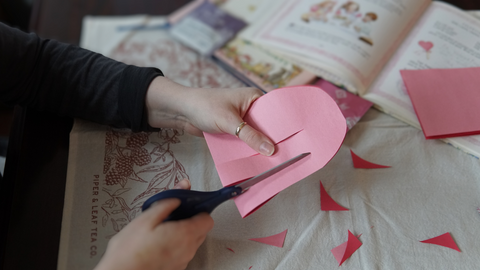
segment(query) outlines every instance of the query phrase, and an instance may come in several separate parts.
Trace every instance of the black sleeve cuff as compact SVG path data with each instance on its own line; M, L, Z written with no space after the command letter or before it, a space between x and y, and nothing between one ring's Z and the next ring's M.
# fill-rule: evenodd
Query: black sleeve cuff
M120 80L119 99L118 98L119 106L119 114L127 127L135 132L142 131L150 131L159 130L148 125L148 120L146 112L145 101L146 93L150 84L156 76L163 76L163 74L158 68L145 68L129 65L124 69Z

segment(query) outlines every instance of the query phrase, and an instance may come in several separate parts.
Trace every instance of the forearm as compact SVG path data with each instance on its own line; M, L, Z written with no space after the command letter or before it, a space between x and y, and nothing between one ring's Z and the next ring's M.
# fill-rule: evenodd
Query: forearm
M47 110L61 115L80 118L117 127L126 127L136 130L143 130L148 127L145 113L145 95L152 79L163 74L157 69L129 66L98 54L75 46L40 38L33 34L27 34L4 25L0 23L0 74L2 78L2 84L0 92L0 100L5 103L31 107L40 110Z

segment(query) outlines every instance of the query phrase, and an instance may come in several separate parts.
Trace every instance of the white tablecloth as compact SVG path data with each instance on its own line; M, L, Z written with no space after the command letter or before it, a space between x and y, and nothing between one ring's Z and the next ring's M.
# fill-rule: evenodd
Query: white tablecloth
M476 211L480 204L480 167L477 159L438 140L425 140L421 131L372 108L348 134L339 152L327 166L283 191L252 215L242 220L232 200L224 203L212 213L216 225L187 269L337 269L339 265L329 250L347 241L348 230L357 235L363 244L341 267L345 269L480 269L480 214ZM144 199L134 200L144 192L171 187L176 179L186 176L192 181L192 190L214 190L222 188L204 139L169 130L149 134L144 145L128 146L127 142L133 135L142 142L141 136L77 120L72 130L65 207L58 269L91 269L101 257L109 238L139 212L138 207ZM125 62L136 61L142 65L154 64L182 83L194 86L211 87L228 85L235 87L241 84L206 60L199 59L186 49L173 42L163 47L186 56L182 61L168 59L172 54L158 54L152 58L151 53L160 39L168 43L165 34L139 32L110 55ZM131 174L126 179L106 177L117 163L118 152L142 156L144 161L125 163L144 183ZM320 180L333 199L350 211L320 211ZM461 251L419 242L442 234L450 232ZM269 236L281 232L288 229L283 249L258 243L247 239ZM386 169L354 169L349 149L369 161L393 167ZM201 63L184 72L180 64L175 66L170 61ZM147 45L143 50L136 50L139 44ZM147 150L151 159L144 155ZM168 176L158 176L162 172Z

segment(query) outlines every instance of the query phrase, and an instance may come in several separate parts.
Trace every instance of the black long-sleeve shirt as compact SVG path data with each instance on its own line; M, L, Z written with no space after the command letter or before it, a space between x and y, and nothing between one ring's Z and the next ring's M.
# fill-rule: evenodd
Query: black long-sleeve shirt
M121 63L98 54L75 46L58 42L54 40L43 39L34 34L28 34L0 23L0 101L6 104L26 106L41 110L53 112L63 116L77 117L99 123L119 127L126 127L136 131L149 129L145 112L145 96L149 85L156 76L163 76L162 72L155 68L142 68Z

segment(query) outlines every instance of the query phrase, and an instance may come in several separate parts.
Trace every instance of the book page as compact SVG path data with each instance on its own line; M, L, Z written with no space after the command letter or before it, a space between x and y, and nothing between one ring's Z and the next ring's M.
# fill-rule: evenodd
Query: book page
M433 2L422 18L382 72L364 97L378 105L381 109L414 126L421 128L399 71L403 69L455 68L476 67L480 66L480 21L468 14L452 6L438 2ZM444 140L476 156L480 156L480 136L470 136L446 139Z
M250 24L254 22L258 19L258 17L262 15L258 8L270 0L228 0L224 1L214 0L210 0L210 2L217 4L219 8L223 9L225 11L229 12L230 14L239 18Z
M249 85L256 87L266 92L279 88L288 86L308 84L317 78L313 73L306 71L300 67L272 53L257 45L240 38L236 38L220 49L214 52L214 59L218 59L219 63L237 77Z
M276 3L265 15L265 19L257 22L242 34L246 38L256 43L282 51L294 58L306 63L316 66L334 73L348 81L361 92L368 87L397 48L429 4L431 0L406 0L398 1L388 0L384 1L374 0L340 1L284 0Z

